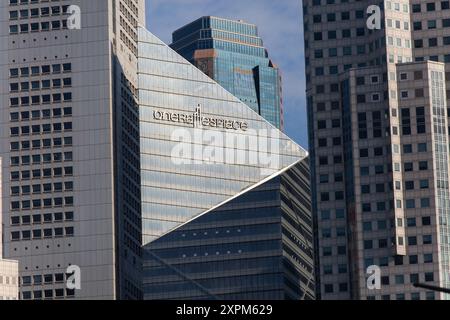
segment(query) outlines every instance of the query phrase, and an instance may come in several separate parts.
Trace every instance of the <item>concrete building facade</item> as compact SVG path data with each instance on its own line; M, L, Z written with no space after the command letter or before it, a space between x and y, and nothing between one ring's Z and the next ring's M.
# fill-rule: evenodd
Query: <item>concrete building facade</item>
M448 50L450 31L449 1L347 1L303 0L308 113L313 194L313 207L316 224L317 289L322 299L382 299L386 300L421 299L447 299L445 294L415 288L414 284L419 282L448 288L450 283L449 254L449 237L448 136ZM381 289L372 291L366 282L368 277L367 270L371 266L381 267ZM375 25L378 9L380 14L380 29Z

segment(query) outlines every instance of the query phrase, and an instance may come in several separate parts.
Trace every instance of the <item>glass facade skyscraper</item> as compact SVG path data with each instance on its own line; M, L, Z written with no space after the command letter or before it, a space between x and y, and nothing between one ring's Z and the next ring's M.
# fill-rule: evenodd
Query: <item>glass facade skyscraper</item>
M243 22L208 16L199 19L173 32L173 42L171 47L230 92L278 128L283 128L282 87L280 71L269 58L267 51L255 25Z
M309 198L309 165L305 160L295 167L252 190L147 245L145 249L144 280L145 299L176 299L237 300L298 300L315 298L312 222Z
M309 173L304 161L307 153L263 118L146 30L139 29L139 89L141 132L141 157L144 275L144 299L212 299L217 298L240 299L313 299L314 293L312 234L309 195Z

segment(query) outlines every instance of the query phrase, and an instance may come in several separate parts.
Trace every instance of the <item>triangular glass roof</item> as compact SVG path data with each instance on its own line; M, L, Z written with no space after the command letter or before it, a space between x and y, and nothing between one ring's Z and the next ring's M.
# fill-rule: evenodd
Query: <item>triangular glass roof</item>
M139 28L138 33L139 40L138 55L141 150L141 175L142 195L143 241L144 245L204 214L281 173L305 158L308 153L263 118L144 28Z

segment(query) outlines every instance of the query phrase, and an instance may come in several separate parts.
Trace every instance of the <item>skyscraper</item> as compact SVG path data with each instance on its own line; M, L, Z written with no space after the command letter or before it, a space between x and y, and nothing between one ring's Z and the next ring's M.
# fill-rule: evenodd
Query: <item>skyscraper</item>
M19 296L19 284L18 265L18 261L6 260L3 259L3 248L2 219L2 215L0 211L0 300L17 300ZM2 160L0 157L0 193L2 188L1 177L1 164ZM0 197L0 205L2 201Z
M307 153L258 114L211 79L145 29L139 28L139 93L141 124L141 160L144 263L144 299L314 299L312 218L310 214L309 173L305 159Z
M317 287L322 299L448 299L448 295L415 288L413 284L420 282L450 288L449 248L450 244L448 220L450 216L449 194L447 85L450 56L447 45L450 38L450 14L449 1L347 1L303 0L307 96L313 193L313 208L316 220L318 276ZM371 289L367 284L367 268L374 265L381 268L381 289Z
M4 257L20 261L21 299L77 298L82 299L124 299L141 297L140 257L141 233L139 166L139 131L137 99L137 26L145 21L144 1L99 1L81 0L65 1L8 0L0 2L0 137L0 155L3 159L2 176L2 209L4 228ZM79 266L81 271L81 290L66 289L65 276L68 266Z
M281 74L277 66L269 59L267 50L264 48L263 41L258 34L257 26L241 21L237 21L208 16L200 18L173 32L173 39L172 48L231 93L249 106L272 124L278 128L283 128L283 116Z
M143 260L157 257L173 270L176 266L163 254L155 253L152 247L192 223L201 230L197 218L216 218L215 212L243 196L254 195L270 187L271 209L251 224L242 212L234 222L249 223L241 232L256 232L242 237L233 233L226 239L231 242L226 249L211 243L219 253L218 263L232 257L238 263L250 263L246 271L260 271L247 279L249 284L256 279L264 280L264 288L258 287L261 296L277 290L277 297L312 299L313 295L312 239L308 192L308 173L304 161L307 153L241 101L225 90L143 28L145 13L143 0L111 1L77 0L68 4L52 1L10 1L0 3L0 102L0 156L5 159L2 165L1 211L4 225L5 257L19 261L20 299L139 299L144 297L143 284L154 270L142 270ZM273 275L262 273L251 259L253 253L266 262L276 260L278 266L264 265ZM80 282L80 288L73 289L67 286L69 269ZM221 229L227 227L226 216L217 214ZM204 253L201 241L189 249ZM275 178L280 180L279 189L269 186ZM249 241L258 243L261 253L248 245ZM182 245L179 250L181 255L190 253ZM195 261L202 269L208 261ZM270 242L272 251L263 247ZM171 285L169 275L164 285Z

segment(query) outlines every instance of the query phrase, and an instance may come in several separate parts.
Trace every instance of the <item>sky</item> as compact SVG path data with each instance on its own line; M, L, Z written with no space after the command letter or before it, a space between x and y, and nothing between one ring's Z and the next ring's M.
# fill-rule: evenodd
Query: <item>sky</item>
M301 5L301 0L147 0L147 28L166 43L170 44L172 32L197 18L210 15L237 20L240 19L257 25L261 36L272 60L281 70L283 78L283 92L285 115L285 130L287 134L304 148L308 148L306 107L303 44Z

